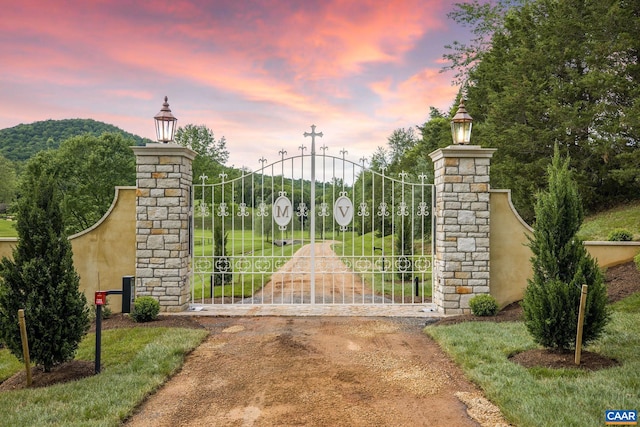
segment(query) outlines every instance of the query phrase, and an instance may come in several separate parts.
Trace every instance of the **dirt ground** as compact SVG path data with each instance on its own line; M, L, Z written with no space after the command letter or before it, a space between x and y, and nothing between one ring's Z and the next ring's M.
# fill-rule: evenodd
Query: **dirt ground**
M130 426L341 426L476 426L480 424L469 416L464 405L456 393L469 400L482 397L477 389L465 379L461 372L422 330L425 322L418 319L344 318L282 318L203 318L197 321L212 332L209 338L189 356L182 370L144 404L125 425ZM491 421L484 421L484 425L498 425L503 422L497 409L488 405L482 411Z

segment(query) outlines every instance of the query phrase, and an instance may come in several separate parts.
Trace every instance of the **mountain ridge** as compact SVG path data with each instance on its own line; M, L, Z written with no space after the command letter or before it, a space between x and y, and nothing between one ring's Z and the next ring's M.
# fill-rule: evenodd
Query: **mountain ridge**
M21 124L8 128L0 129L0 154L11 161L25 161L40 151L48 149L57 149L63 141L72 137L85 134L90 134L98 136L106 132L118 133L133 141L135 145L142 145L152 141L121 129L114 125L92 119L81 119L77 118L55 120L51 119L39 121L28 124Z

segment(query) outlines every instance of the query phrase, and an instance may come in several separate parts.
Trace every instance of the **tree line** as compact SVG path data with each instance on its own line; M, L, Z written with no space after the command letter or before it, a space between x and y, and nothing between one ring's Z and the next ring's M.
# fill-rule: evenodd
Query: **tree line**
M491 187L511 189L514 204L524 219L533 223L536 194L545 186L545 172L557 144L562 155L570 156L579 192L587 212L594 212L640 197L640 47L640 2L628 0L539 0L483 2L477 0L467 3L458 3L449 17L458 23L469 27L474 37L469 43L453 42L443 56L449 63L445 68L455 70L455 82L462 86L448 113L431 107L429 119L418 128L421 138L404 129L397 130L389 138L387 147L379 148L373 158L374 163L384 163L389 170L432 170L427 153L451 144L449 123L462 96L474 122L471 144L498 148L492 162Z

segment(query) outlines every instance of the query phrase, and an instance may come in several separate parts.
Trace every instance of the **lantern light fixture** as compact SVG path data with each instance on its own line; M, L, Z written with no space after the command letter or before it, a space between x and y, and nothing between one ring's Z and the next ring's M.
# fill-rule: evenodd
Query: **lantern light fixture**
M177 119L173 116L169 107L168 98L169 97L165 96L163 106L159 113L154 116L156 131L157 141L161 143L168 143L173 141Z
M470 139L473 120L466 110L464 103L464 100L461 100L457 111L451 122L451 126L453 141L454 144L462 145L466 145L470 143Z

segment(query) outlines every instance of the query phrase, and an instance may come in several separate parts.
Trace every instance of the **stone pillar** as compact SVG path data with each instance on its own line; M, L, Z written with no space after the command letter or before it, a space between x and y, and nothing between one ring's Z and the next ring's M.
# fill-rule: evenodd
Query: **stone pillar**
M189 228L190 194L192 182L192 162L196 154L193 150L173 144L161 144L156 143L141 147L132 147L136 156L137 172L136 217L136 296L152 296L158 300L162 311L182 311L188 308L189 282Z
M436 218L435 243L433 301L442 314L465 314L470 312L469 301L474 295L490 293L489 251L490 221L489 165L491 157L496 150L473 146L454 145L434 151L430 156L434 162L436 198L435 214Z

